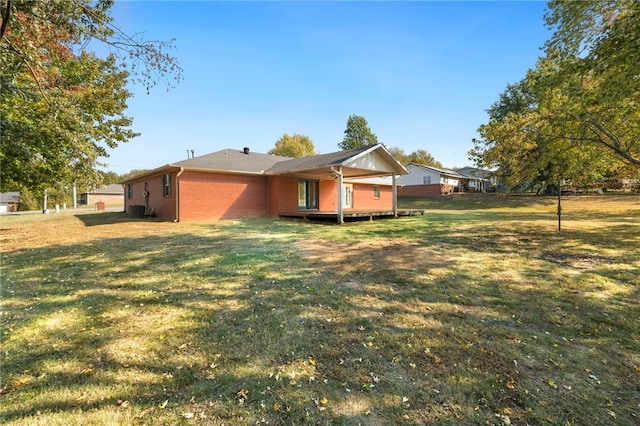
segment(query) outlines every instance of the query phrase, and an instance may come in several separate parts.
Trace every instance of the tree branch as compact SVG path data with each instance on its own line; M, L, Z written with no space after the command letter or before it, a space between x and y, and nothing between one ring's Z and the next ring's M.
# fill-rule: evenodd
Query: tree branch
M596 129L602 133L612 141L612 143L608 143L594 128L589 129L597 136L597 141L602 144L608 147L621 156L636 166L640 166L640 158L635 157L627 150L622 149L620 141L618 137L612 133L596 120L591 118L588 122L597 128Z
M2 19L2 23L0 27L0 40L3 38L7 28L11 12L12 2L12 0L6 0L6 5L1 12Z
M49 105L53 105L46 94L44 89L42 86L34 68L33 68L28 59L24 57L22 53L8 40L5 40L8 46L27 67L35 82L41 94L45 100Z

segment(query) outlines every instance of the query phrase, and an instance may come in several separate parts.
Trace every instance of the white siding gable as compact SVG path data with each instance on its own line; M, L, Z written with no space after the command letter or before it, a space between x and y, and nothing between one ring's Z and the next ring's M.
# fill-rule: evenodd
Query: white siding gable
M388 162L387 160L380 155L375 151L371 151L373 152L366 153L344 164L346 167L369 170L381 171L387 173L392 173L396 170Z
M430 180L431 184L437 184L441 183L440 173L411 164L406 166L406 167L410 174L399 177L399 184L404 185L424 185L425 179Z

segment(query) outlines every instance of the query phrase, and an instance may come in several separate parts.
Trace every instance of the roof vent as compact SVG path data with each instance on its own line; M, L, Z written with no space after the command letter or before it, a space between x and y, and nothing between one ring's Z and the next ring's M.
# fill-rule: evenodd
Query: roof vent
M244 147L243 150L244 154L247 154L248 155L250 151L250 148L248 147Z

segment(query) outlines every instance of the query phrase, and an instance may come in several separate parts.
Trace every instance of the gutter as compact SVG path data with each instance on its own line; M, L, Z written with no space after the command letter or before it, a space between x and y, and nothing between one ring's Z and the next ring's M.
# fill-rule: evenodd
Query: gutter
M175 216L174 222L179 222L179 186L180 188L179 182L179 178L184 171L184 167L180 167L180 169L176 175L176 203Z

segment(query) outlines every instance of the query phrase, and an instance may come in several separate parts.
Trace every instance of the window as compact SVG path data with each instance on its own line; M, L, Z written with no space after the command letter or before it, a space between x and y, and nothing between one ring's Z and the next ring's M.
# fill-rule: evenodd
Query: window
M298 183L298 205L299 209L318 209L319 183L317 180L309 180L301 179Z
M167 197L171 195L171 175L172 174L168 173L162 175L162 193L164 197Z
M380 188L378 185L374 185L376 186L373 186L373 196L376 200L380 199Z
M128 199L132 199L133 195L133 189L132 184L127 184L127 197Z
M423 176L423 184L431 184L431 176Z

